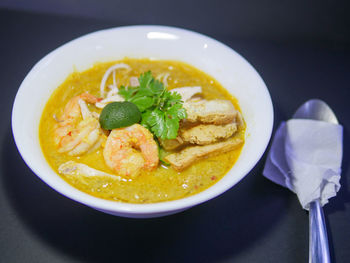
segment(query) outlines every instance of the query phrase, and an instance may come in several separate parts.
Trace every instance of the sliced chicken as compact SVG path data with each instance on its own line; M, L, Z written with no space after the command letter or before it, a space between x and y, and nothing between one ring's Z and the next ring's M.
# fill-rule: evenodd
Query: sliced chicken
M185 102L189 100L195 95L201 93L202 93L202 88L199 86L195 86L191 87L186 87L176 88L169 91L174 92L175 92L179 93L182 98L183 101Z
M207 145L218 141L224 139L231 137L237 130L237 123L230 123L224 125L202 124L192 127L188 129L180 129L179 134L177 138L172 140L161 140L160 142L162 146L165 150L173 150L183 145L188 144Z
M217 141L221 139L225 139L231 137L237 130L237 123L231 123L224 125L204 125L202 124L181 132L181 139L185 142L189 142L190 144L205 145L210 144Z
M121 177L116 175L109 174L96 169L92 168L87 165L73 161L69 161L65 163L64 163L59 166L58 170L60 174L75 176L79 176L94 177L98 176L99 177L107 177L121 181L126 180Z
M186 168L192 164L196 161L206 157L212 156L230 151L238 147L243 143L243 139L233 137L225 141L203 146L190 146L179 152L171 154L165 157L165 160L170 163L175 170L180 171Z
M233 122L239 113L234 107L232 103L227 100L222 100L217 99L213 100L203 100L195 101L191 100L184 103L183 106L186 110L187 114L187 118L186 121L191 122L207 123L219 125L226 124Z
M159 138L158 141L159 139L160 144L165 150L169 151L174 150L178 148L183 145L184 145L188 144L186 143L182 140L180 136L178 136L174 139L172 139L164 140Z

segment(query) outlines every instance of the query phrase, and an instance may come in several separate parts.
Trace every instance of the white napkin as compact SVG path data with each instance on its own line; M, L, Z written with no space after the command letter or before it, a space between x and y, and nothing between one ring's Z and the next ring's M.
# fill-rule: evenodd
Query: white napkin
M343 129L341 125L320 121L305 119L292 119L288 121L281 123L275 135L267 159L263 173L264 176L276 183L288 188L292 191L296 193L303 208L308 210L310 202L319 199L322 206L328 203L328 199L335 196L340 187L341 162L342 158L342 139Z

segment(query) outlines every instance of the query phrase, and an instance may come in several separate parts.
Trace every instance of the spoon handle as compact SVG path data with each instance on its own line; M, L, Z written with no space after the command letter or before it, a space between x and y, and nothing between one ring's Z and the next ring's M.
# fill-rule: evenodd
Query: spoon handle
M317 200L310 203L309 216L309 224L310 228L309 241L309 263L330 263L330 259L327 232L324 217L323 210L318 200Z

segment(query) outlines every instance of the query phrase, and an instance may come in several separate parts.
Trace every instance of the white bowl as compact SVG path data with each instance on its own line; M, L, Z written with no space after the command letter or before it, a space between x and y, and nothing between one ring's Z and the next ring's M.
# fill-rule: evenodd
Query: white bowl
M89 34L74 40L58 48L39 61L28 74L22 83L15 98L12 115L12 128L16 144L25 162L37 176L54 189L69 198L106 213L127 217L156 217L178 212L214 198L232 187L248 174L264 153L270 138L273 124L273 108L269 93L261 77L247 61L232 49L213 39L197 33L182 29L160 26L131 26L104 30ZM73 70L84 71L97 62L111 61L121 59L125 57L179 60L190 64L214 77L232 94L238 99L247 126L246 135L246 141L240 156L233 168L219 181L208 189L195 195L178 200L149 204L134 204L115 202L94 197L78 190L67 183L50 167L45 158L40 147L38 132L39 122L45 105L53 91L58 87Z

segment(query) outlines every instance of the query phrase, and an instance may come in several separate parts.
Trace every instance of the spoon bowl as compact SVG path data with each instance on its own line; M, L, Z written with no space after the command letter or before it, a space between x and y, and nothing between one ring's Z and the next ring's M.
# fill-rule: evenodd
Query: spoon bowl
M331 123L338 124L338 120L337 120L336 116L332 110L324 101L317 99L311 99L306 102L297 109L293 116L293 118L300 119L310 119L323 121Z

